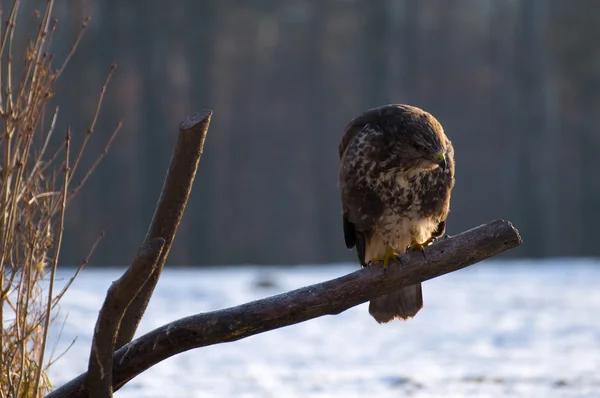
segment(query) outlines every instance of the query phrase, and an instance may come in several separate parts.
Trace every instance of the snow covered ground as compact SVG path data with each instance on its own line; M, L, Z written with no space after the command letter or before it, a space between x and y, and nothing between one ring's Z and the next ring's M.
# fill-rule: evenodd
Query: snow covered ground
M411 321L378 325L368 314L366 303L337 316L328 316L234 342L193 350L166 360L134 379L117 393L116 397L286 397L461 397L600 397L600 262L584 260L557 260L541 262L512 262L490 261L424 283L425 308ZM289 267L223 267L204 269L165 269L140 328L139 335L178 318L204 311L226 307L339 276L355 270L355 265L341 265ZM51 368L51 378L57 387L86 369L95 318L109 284L120 276L122 269L99 270L87 269L80 275L63 300L59 317L52 334L55 338L66 315L66 324L58 345L57 353L76 337L75 345ZM59 274L63 281L71 274L68 270Z

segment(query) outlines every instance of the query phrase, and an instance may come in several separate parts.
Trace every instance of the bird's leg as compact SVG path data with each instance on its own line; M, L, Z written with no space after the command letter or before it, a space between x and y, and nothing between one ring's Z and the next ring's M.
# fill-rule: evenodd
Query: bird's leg
M412 241L409 247L410 249L414 251L415 250L423 251L425 247L431 243L435 240L435 237L431 237L422 243L420 243L414 239Z
M451 236L449 234L445 233L442 237L436 239L440 241L442 240L445 240L451 238Z
M383 267L384 270L387 270L389 263L390 259L395 258L393 259L398 258L399 254L395 252L391 246L387 245L386 246L386 247L384 255L371 259L369 263L374 263L382 261L384 262Z
M425 258L425 253L424 248L435 240L435 237L432 236L424 242L420 244L417 240L413 239L407 249L407 253L409 251L420 251L423 255Z

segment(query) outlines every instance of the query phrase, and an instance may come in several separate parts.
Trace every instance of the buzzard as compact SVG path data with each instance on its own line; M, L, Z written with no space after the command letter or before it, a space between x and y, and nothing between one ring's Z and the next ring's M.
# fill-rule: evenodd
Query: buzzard
M424 247L445 233L455 169L453 148L441 125L431 114L413 106L393 104L368 110L350 122L339 145L340 165L339 181L343 213L343 227L346 246L350 249L355 248L362 268L373 262L383 261L386 270L390 259L404 253L409 249L424 251ZM397 318L405 320L416 315L423 305L421 284L406 287L387 295L371 300L368 312L380 323L385 323Z

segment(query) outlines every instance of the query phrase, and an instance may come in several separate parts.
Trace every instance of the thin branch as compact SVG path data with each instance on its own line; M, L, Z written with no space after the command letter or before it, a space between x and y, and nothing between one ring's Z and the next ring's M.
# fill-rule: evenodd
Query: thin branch
M54 192L46 192L38 194L31 198L27 203L29 205L33 204L35 202L39 199L46 197L55 196L61 195L61 192L57 191L52 191Z
M51 123L42 148L34 163L34 166L30 173L30 175L20 193L17 200L21 200L22 196L30 186L32 182L35 178L39 178L37 171L43 163L43 158L48 147L51 138L55 130L57 118L58 116L59 108L58 105L55 109Z
M59 154L61 154L64 149L64 145L63 147L62 145L57 147L57 148L48 160L46 160L40 168L39 170L39 174L44 174L49 167L54 166L54 163Z
M44 370L45 371L57 360L61 358L72 346L76 340L77 336L73 339L67 348L60 354L56 358L55 355L58 345L58 341L62 338L65 326L68 319L68 313L64 319L56 339L54 340L52 349L50 353L50 356Z
M82 179L72 190L69 195L68 202L72 200L95 170L107 154L113 142L120 130L122 126L122 122L119 122L117 126L113 131L102 152L96 159L92 165L87 171Z
M32 62L34 68L31 77L31 83L27 104L32 104L32 99L37 90L33 89L37 86L37 80L39 76L38 69L41 66L39 62L44 53L43 49L45 44L48 31L50 24L54 0L47 0L47 3L43 18L39 28L38 34L34 44L33 54L35 58Z
M338 314L348 309L403 287L416 284L466 267L520 245L522 241L518 232L511 223L503 220L496 220L442 241L426 248L425 254L414 252L402 256L399 262L392 262L384 273L380 264L351 273L342 277L230 308L195 315L169 323L142 336L115 352L113 370L113 386L116 391L136 376L158 363L172 356L192 349L220 343L234 341L271 330L295 324L326 315ZM84 373L49 394L45 398L76 397L88 397L85 386L86 374Z
M97 101L92 121L89 127L78 151L72 168L73 171L77 170L85 149L89 140L95 129L95 125L96 125L106 91L111 78L116 68L116 64L112 63L110 67L109 71L104 83L101 88L100 94ZM120 127L120 122L117 128L117 132ZM113 136L114 139L114 133Z
M68 53L62 65L58 70L56 77L58 79L65 69L70 60L74 54L85 32L88 27L91 17L88 16L82 23L81 29L74 43L70 48Z
M20 1L14 1L10 16L7 22L7 27L4 40L2 44L2 48L0 50L0 54L2 54L8 39L8 49L6 65L7 65L6 80L6 93L7 101L5 111L7 115L13 110L12 75L12 56L13 52L12 48L16 23L17 11L20 5Z
M76 342L77 341L77 337L75 337L68 346L64 349L62 353L55 357L53 356L54 354L55 349L53 347L53 351L52 354L45 367L44 371L47 371L54 363L62 358L72 347ZM63 330L61 328L61 332L57 338L59 340L62 336L62 332Z
M86 257L83 261L77 268L74 274L60 292L54 297L54 301L53 308L57 305L76 278L86 265L89 264L89 261L99 243L105 235L105 231L102 231L95 241L88 253Z
M51 319L51 313L53 306L53 302L54 286L60 251L64 229L64 222L68 188L69 174L69 151L71 137L68 131L65 141L65 160L66 164L64 168L63 190L63 194L60 207L59 225L53 259L50 279L48 291L48 300L44 319L43 332L43 337L41 341L40 355L35 380L35 386L33 391L38 391L42 375L43 363L48 336L48 332Z
M161 253L165 244L165 240L161 238L156 238L151 240L139 250L135 260L121 278L114 282L108 290L107 295L98 317L94 333L88 367L87 388L91 398L111 398L113 391L112 369L113 365L113 355L119 327L126 310L155 269Z
M166 242L155 271L150 277L138 295L129 307L122 321L116 346L119 348L131 341L145 311L159 278L185 209L192 187L199 161L202 154L204 144L212 114L212 110L204 110L187 118L180 123L178 137L173 152L169 169L167 173L161 194L157 204L153 218L145 239L145 243L157 237L164 238Z

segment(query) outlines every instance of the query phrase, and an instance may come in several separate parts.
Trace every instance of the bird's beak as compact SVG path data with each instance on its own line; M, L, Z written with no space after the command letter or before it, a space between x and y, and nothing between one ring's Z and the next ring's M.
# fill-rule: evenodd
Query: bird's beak
M445 171L447 167L447 164L445 152L440 152L436 157L436 162L443 171Z

